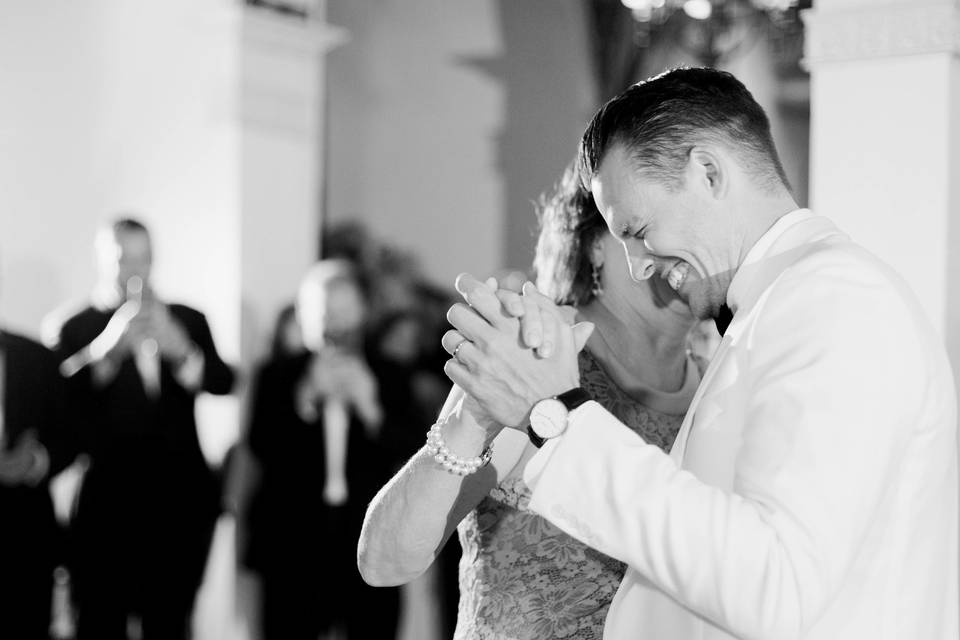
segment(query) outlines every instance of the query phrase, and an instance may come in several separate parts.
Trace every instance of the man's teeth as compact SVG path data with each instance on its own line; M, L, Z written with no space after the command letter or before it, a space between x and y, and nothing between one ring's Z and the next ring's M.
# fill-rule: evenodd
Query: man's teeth
M674 291L678 291L685 281L689 271L689 264L682 262L674 266L667 275L667 283Z

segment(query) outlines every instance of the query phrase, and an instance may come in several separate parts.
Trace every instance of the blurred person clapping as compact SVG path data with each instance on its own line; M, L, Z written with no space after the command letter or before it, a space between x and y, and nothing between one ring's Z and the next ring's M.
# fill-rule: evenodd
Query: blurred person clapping
M326 629L342 628L349 638L394 638L399 598L394 590L372 590L361 581L352 559L366 504L390 470L379 435L384 416L380 385L365 356L364 336L368 319L368 303L355 266L346 260L323 260L309 269L303 279L297 295L296 314L306 352L275 357L259 367L254 383L247 444L260 469L261 482L253 498L249 513L250 540L245 562L262 580L263 604L262 619L264 639L314 638Z
M91 463L81 488L72 529L77 551L73 568L76 599L79 608L78 639L124 638L128 616L139 616L144 640L187 638L195 594L202 578L213 528L220 508L220 488L201 451L194 412L197 393L228 394L232 389L235 373L220 359L204 314L192 308L160 299L151 286L153 250L150 234L142 223L125 217L101 229L95 242L99 277L90 305L68 316L54 316L47 322L46 336L62 359L61 372L68 378L86 427L77 436Z

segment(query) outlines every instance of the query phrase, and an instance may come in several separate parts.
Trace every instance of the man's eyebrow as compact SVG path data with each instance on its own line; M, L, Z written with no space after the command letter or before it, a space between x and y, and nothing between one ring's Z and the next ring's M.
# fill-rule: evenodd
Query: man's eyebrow
M626 222L621 224L618 228L618 234L617 232L618 237L623 238L627 237L632 235L631 227L630 223Z

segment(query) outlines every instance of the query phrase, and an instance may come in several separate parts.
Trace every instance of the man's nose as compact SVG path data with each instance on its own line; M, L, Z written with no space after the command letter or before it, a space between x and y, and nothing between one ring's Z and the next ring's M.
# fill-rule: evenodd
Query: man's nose
M631 255L629 259L630 271L631 278L636 282L647 280L656 273L656 264L654 259L649 256L633 256Z

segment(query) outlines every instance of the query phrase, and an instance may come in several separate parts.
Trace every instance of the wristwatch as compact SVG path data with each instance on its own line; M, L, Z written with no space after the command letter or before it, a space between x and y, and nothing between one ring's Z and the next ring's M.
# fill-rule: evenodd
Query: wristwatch
M565 431L569 412L593 398L581 387L576 387L556 396L538 401L534 406L530 415L530 423L527 427L527 432L530 440L536 447L540 448L546 440L560 435Z

